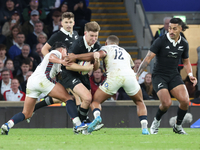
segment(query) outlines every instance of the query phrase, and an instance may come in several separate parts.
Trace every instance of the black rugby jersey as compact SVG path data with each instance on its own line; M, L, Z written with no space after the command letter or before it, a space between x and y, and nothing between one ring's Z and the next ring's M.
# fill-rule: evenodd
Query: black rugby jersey
M170 76L173 74L177 74L178 73L178 69L179 59L181 58L185 59L189 57L188 53L189 49L189 47L188 43L185 38L181 37L177 42L176 44L172 42L170 36L169 38L169 33L166 34L158 38L152 45L150 49L150 51L151 51L156 54L156 60L153 71L154 74L160 74Z
M60 30L60 31L57 32L53 34L47 42L49 45L53 47L56 41L57 42L63 42L67 47L67 49L72 45L74 41L76 41L79 37L78 33L75 31L73 31L72 37L67 34L69 32L65 31L62 27Z

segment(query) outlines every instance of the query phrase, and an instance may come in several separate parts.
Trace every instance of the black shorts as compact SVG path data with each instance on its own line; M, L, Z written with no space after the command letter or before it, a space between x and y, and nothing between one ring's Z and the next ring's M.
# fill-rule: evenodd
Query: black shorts
M71 90L75 89L73 88L80 83L82 83L89 91L91 88L89 78L89 76L87 75L82 75L77 72L70 71L66 70L63 70L61 74L62 76L62 80L60 80L60 82L58 83L60 83L66 88L70 88Z
M163 89L164 88L169 90L170 91L175 87L179 85L184 84L184 83L180 75L181 74L177 74L169 76L168 76L157 74L153 74L152 77L152 81L153 87L156 93L161 89Z

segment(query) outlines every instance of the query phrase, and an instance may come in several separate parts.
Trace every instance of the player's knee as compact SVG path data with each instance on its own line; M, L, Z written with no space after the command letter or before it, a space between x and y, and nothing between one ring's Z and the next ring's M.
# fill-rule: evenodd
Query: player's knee
M173 101L166 101L162 102L163 109L164 107L166 110L171 106L172 102Z
M91 95L88 94L83 100L85 103L90 104L92 101L92 95L90 94Z

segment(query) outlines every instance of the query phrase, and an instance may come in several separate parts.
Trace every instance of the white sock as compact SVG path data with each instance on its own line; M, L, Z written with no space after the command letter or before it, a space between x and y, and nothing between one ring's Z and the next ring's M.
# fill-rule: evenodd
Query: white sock
M148 123L147 120L142 120L140 121L142 129L147 128Z
M8 127L11 128L15 125L14 124L13 120L10 120L6 123L8 123Z
M79 117L76 117L72 120L74 125L77 126L81 125L81 122Z
M94 114L94 118L96 118L98 115L99 117L101 112L99 110L95 110L97 111L94 111L93 116Z

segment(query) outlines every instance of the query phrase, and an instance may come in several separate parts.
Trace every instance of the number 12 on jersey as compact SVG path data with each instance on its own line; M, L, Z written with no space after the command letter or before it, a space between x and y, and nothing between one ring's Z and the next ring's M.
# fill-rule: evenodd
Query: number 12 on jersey
M124 60L123 53L123 52L118 49L115 49L115 58L114 59Z

